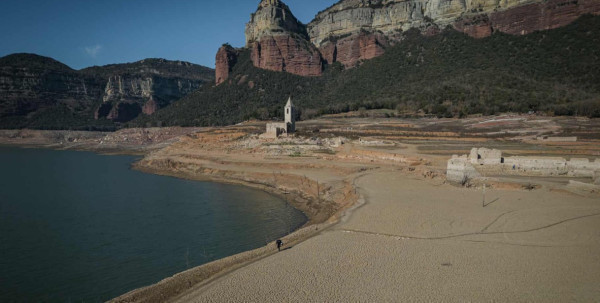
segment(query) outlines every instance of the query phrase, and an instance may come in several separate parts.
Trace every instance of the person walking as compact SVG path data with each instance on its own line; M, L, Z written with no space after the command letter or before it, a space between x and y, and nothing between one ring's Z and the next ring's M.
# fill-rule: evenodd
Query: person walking
M279 239L276 241L276 244L279 252L280 250L281 252L281 248L283 244L283 241Z

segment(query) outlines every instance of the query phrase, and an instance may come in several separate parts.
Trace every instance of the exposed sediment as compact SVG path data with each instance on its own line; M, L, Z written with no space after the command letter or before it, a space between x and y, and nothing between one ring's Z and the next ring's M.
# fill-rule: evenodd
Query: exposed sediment
M73 140L85 140L80 133L61 132L52 137L71 146L103 146L99 142L138 142L157 145L134 167L146 172L191 179L238 183L268 191L283 197L311 218L312 222L284 239L293 249L271 256L276 250L274 244L207 264L176 275L151 286L133 291L112 301L117 302L165 302L198 298L199 294L212 295L203 288L209 282L212 290L229 287L229 280L239 287L227 298L248 295L242 291L252 290L252 295L261 295L261 289L253 288L258 282L281 287L285 279L270 279L271 275L251 275L258 280L235 284L235 279L242 279L247 272L259 273L270 268L273 261L294 272L294 281L311 284L315 279L306 279L306 272L320 279L330 276L358 283L363 281L351 279L353 275L370 274L377 283L390 273L398 277L397 281L410 281L401 275L407 271L396 268L398 256L410 249L415 253L400 260L415 273L429 279L427 267L458 270L461 277L477 276L475 283L497 274L497 266L516 264L494 256L500 247L506 248L505 255L516 262L525 256L531 262L562 264L569 268L569 260L588 260L557 254L542 262L537 255L527 254L523 245L556 245L555 251L568 244L574 257L584 252L577 245L591 245L585 241L594 241L595 221L581 221L576 240L568 238L573 233L550 231L542 240L534 233L529 239L527 231L579 216L591 220L590 211L597 209L596 196L573 195L571 189L564 187L551 188L545 185L525 190L521 185L509 187L503 178L488 189L488 206L481 208L481 191L443 185L447 159L453 154L467 153L472 146L492 146L507 151L512 155L569 153L592 157L600 151L597 138L598 120L581 120L577 118L538 117L528 115L521 118L479 117L466 120L442 119L403 120L397 119L324 119L299 123L299 129L321 129L306 138L299 137L274 140L259 140L258 135L265 125L259 122L223 128L125 130L115 133L90 135L90 145L80 145ZM582 138L576 142L547 142L534 139L550 129L556 134L569 133ZM7 131L7 137L45 142L51 139L47 132ZM533 288L545 293L544 285L524 271L517 296ZM499 288L484 299L475 287L467 297L484 300L502 298L506 293ZM342 214L360 199L362 194L370 202L349 217ZM489 132L496 133L500 130L519 130L515 133L507 132L504 140L489 139ZM494 264L483 269L477 264L467 268L474 256L481 256L481 264L494 260ZM390 286L374 295L407 295ZM453 249L445 250L435 242L437 237L448 237L448 242ZM415 297L422 297L426 290L412 284ZM557 195L565 188L573 198L568 201ZM298 257L311 266L297 270ZM393 260L369 268L373 260ZM342 298L362 295L351 291L355 283ZM161 136L160 132L179 133L180 137ZM516 231L525 230L522 238L512 239ZM338 260L348 261L340 272ZM595 137L586 139L582 132L591 132ZM443 252L433 257L422 251ZM561 275L542 275L560 281ZM323 285L341 286L332 281L325 281ZM458 276L448 272L447 282ZM516 144L522 140L533 140L522 146ZM387 240L385 246L370 246ZM548 249L544 246L539 252L547 255ZM333 225L340 217L349 219ZM319 288L305 286L318 294ZM391 242L397 250L387 250ZM547 200L557 207L548 208ZM573 277L582 271L572 270ZM504 230L512 236L505 239ZM541 193L546 198L536 200ZM589 275L593 282L597 274ZM494 200L501 193L502 199ZM584 130L577 130L583 124Z
M339 178L320 181L304 174L297 173L299 169L304 168L321 170L334 168L323 164L305 166L284 161L262 161L258 163L245 161L243 156L232 159L205 154L198 148L198 144L204 143L204 148L216 143L222 147L241 138L235 132L207 135L199 135L195 138L187 138L171 147L153 153L133 165L134 168L144 172L190 179L240 184L267 191L283 198L294 207L306 214L309 220L301 229L283 238L285 246L292 246L314 235L327 228L339 220L340 216L359 199L352 183L354 179L362 170L357 167L339 167ZM181 294L189 290L200 286L215 278L247 264L265 257L275 252L275 246L271 244L263 247L209 263L176 275L151 286L135 290L111 301L114 302L163 302L177 298ZM189 149L192 145L196 146L196 150Z

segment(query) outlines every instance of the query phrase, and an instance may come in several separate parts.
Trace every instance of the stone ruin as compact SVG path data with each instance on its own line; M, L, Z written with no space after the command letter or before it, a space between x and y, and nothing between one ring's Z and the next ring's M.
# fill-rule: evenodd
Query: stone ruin
M498 175L541 176L561 176L591 178L595 184L600 184L600 159L595 159L593 162L586 158L573 158L569 160L559 157L503 157L501 150L482 148L473 148L468 156L464 155L460 157L455 155L448 161L447 168L447 180L451 182L464 184L469 179L481 178L481 174Z
M473 148L470 153L469 157L469 161L473 164L486 165L490 165L499 164L503 163L502 153L500 150L483 148Z
M557 137L543 136L539 136L536 138L538 141L557 142L576 142L578 141L578 137Z
M466 155L461 156L453 155L452 159L448 160L447 169L447 180L454 183L458 183L462 185L466 184L469 180L474 179L481 177L479 173L472 164Z
M284 109L284 116L285 122L275 123L268 123L266 126L266 132L260 136L262 138L268 138L273 139L277 138L281 136L286 136L295 132L295 125L296 109L290 97L288 100Z

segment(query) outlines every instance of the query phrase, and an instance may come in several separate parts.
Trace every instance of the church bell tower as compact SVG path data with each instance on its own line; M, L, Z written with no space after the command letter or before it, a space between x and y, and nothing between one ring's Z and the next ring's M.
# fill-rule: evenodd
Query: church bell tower
M295 131L295 121L296 111L295 107L292 102L291 98L290 96L285 107L285 122L287 126L287 133L294 133Z

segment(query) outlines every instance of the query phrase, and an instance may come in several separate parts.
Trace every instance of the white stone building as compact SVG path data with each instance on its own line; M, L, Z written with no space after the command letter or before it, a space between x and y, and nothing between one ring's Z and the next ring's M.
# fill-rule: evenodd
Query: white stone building
M478 178L480 173L485 173L493 175L545 176L543 177L562 176L582 178L591 178L596 184L600 184L599 176L600 172L600 159L595 159L593 162L586 158L572 158L569 160L559 157L522 157L516 156L503 158L501 150L482 148L473 148L469 155L465 155L461 157L455 156L448 160L447 171L447 180L458 183L466 179Z
M282 136L286 136L295 133L296 128L295 127L296 109L290 97L287 102L284 109L284 123L268 123L266 126L266 133L261 136L264 138L276 138Z

